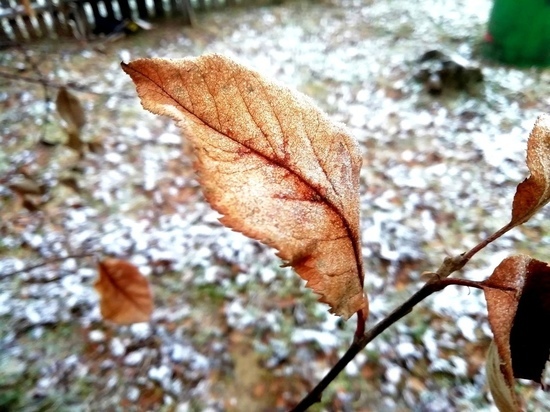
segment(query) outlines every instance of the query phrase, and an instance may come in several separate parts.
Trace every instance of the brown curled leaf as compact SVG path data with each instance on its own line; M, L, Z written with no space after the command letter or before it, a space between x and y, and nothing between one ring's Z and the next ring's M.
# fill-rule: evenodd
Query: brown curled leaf
M79 133L86 122L85 113L79 99L65 88L63 87L59 89L56 99L56 104L57 112L67 125L67 131L71 133Z
M178 60L154 59L140 59L121 66L132 77L144 108L156 114L169 116L175 119L193 144L197 160L195 164L206 197L214 209L224 215L221 223L276 248L280 257L291 265L324 302L330 305L332 312L347 319L359 310L367 311L367 301L363 291L363 273L359 227L359 174L361 158L356 142L342 127L334 123L305 96L264 78L259 74L221 55L206 55Z
M513 392L515 378L529 379L541 383L542 375L550 354L550 278L550 268L546 262L542 262L525 255L516 255L504 259L485 282L484 292L486 297L490 324L494 335L494 341L500 360L500 371L509 390ZM519 410L519 400L514 393L514 402Z
M94 286L100 297L100 308L102 317L106 320L123 325L149 321L153 310L153 299L148 280L140 273L137 267L127 261L116 259L106 259L98 263L99 276Z
M527 155L526 162L530 172L530 176L518 185L513 203L512 216L510 224L512 227L517 226L527 221L539 210L550 201L550 115L543 114L537 119L529 137L527 147Z

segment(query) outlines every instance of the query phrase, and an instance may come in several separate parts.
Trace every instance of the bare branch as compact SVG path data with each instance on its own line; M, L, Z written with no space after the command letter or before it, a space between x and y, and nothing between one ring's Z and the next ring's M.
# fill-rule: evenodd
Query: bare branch
M449 275L463 267L466 262L462 254L454 257L445 259L438 270L424 285L424 286L398 307L373 327L360 336L356 334L352 343L346 352L315 388L312 389L307 395L292 411L295 412L305 411L314 404L320 402L322 394L329 384L335 379L351 360L373 340L392 325L411 312L416 305L432 294L441 290L450 285L465 286L479 288L483 288L483 283L464 279L460 279L448 278Z

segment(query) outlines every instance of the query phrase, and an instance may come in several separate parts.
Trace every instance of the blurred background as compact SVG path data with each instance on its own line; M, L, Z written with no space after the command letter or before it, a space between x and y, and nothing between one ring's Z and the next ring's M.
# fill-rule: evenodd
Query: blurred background
M281 267L273 251L221 226L203 197L193 171L190 148L171 120L151 115L140 107L133 84L120 68L120 62L150 56L178 58L212 52L225 54L312 97L335 120L346 124L360 143L364 161L361 177L362 240L372 325L412 294L428 279L421 273L436 270L444 257L465 251L508 222L515 186L526 177L525 143L537 116L550 108L550 31L548 1L465 0L407 1L403 0L237 1L212 0L20 2L2 0L0 8L0 411L282 411L295 404L318 382L349 346L355 327L355 317L346 323L331 315L290 269ZM450 287L421 303L412 313L370 344L326 391L314 411L494 411L485 381L484 358L492 335L487 322L485 303L481 291ZM152 322L119 327L102 322L93 285L97 272L95 258L108 256L129 260L150 278L156 306ZM550 229L548 213L544 211L479 254L460 275L470 279L483 280L506 255L523 252L547 261ZM550 410L550 395L527 381L518 383L531 411ZM70 116L59 111L60 89L74 110Z

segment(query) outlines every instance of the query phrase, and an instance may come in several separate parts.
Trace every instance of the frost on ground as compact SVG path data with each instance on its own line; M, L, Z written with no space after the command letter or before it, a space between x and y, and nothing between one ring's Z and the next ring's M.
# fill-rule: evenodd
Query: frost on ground
M480 61L477 49L489 11L490 1L336 1L292 3L265 8L228 10L200 16L196 29L161 24L152 32L110 44L62 45L47 42L2 52L0 66L24 76L43 76L52 82L84 84L86 91L74 92L83 103L88 120L83 138L100 148L80 157L65 145L50 145L65 139L51 103L45 103L43 85L0 80L0 235L0 407L60 410L284 410L303 396L337 360L351 340L354 318L347 325L328 314L289 269L281 269L272 251L220 226L217 215L204 201L192 169L190 150L171 121L150 115L141 108L129 79L119 68L120 61L145 56L180 57L208 52L224 53L311 96L337 120L349 125L365 153L361 194L363 246L373 324L423 284L423 272L435 269L447 253L459 254L508 221L514 186L525 177L525 142L537 115L550 107L549 71L517 70ZM373 342L328 389L318 410L491 410L482 364L490 337L482 295L475 290L449 288L421 304L413 313ZM156 307L152 323L116 328L101 321L93 285L96 274L94 257L59 259L84 253L127 259L137 265L153 284ZM435 47L481 65L485 80L476 91L429 96L413 78L417 58ZM502 258L513 252L525 252L543 260L550 241L546 211L523 228L517 229L475 259L463 275L482 280ZM534 410L550 409L548 394L528 385L523 390ZM10 187L24 179L45 188L44 193L17 195ZM21 271L49 259L51 264Z

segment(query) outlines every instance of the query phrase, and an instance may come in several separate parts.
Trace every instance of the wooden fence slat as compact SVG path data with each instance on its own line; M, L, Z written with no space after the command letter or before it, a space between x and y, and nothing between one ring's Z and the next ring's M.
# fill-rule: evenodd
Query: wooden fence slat
M147 20L149 19L149 16L145 0L135 0L137 4L138 14L140 19Z
M15 38L18 41L24 41L25 37L18 24L16 18L7 19Z
M107 17L114 19L116 18L112 4L111 0L103 0L103 3L106 9L107 13Z
M184 25L195 25L195 9L203 11L236 3L238 0L30 0L33 16L28 15L22 5L21 0L0 0L0 42L9 43L13 41L20 42L36 39L42 37L58 37L71 36L77 38L88 38L105 19L112 20L139 18L145 20L153 18L164 18L168 16L178 17Z
M181 14L181 12L178 6L178 1L176 0L170 0L170 15L173 16L177 16Z
M37 21L40 29L41 35L42 37L46 37L51 35L50 30L51 30L47 23L45 19L44 12L42 11L39 12L35 10L36 16Z
M75 4L74 14L75 22L77 29L78 35L82 37L82 38L86 38L90 36L93 30L93 27L89 21L87 17L83 2L78 0Z
M128 2L128 0L118 0L118 2L122 17L123 21L125 19L129 19L132 17L132 13L131 8Z
M32 22L30 17L27 15L23 15L22 18L25 28L28 34L30 39L36 39L40 37L35 28Z
M165 17L165 11L163 7L163 1L161 0L154 0L155 17L157 17L161 18Z
M63 29L62 36L67 37L71 37L78 38L78 29L75 25L71 25L71 22L76 23L75 18L76 20L75 11L76 11L75 2L71 0L63 0L63 3L60 4L58 8L58 12L63 22L62 29Z
M9 44L11 41L9 34L5 31L3 24L2 25L0 21L0 45L7 44Z
M195 16L193 7L190 0L179 0L181 7L181 13L183 17L183 21L185 25L191 26L195 26L196 24Z
M8 24L12 30L13 36L17 41L23 41L26 39L25 38L16 20L16 15L12 14L7 19ZM1 6L6 9L10 9L13 11L15 11L13 6L10 4L9 0L1 0L0 3Z
M94 22L97 23L100 19L101 21L102 16L99 10L97 2L99 1L95 0L90 0L89 3L92 9L92 13L94 18Z
M63 36L64 32L65 32L64 27L64 23L60 18L60 13L58 13L57 9L57 5L51 0L46 0L46 2L49 7L48 6L48 11L51 17L53 24L53 28L55 32L58 36Z

